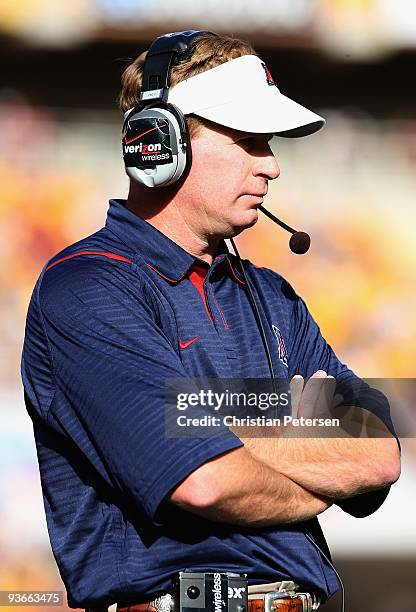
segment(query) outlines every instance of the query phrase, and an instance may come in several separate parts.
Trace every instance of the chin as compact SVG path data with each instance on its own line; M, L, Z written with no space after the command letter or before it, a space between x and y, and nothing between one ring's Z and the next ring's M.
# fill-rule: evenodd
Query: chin
M257 223L259 215L257 209L251 209L243 216L245 217L241 221L242 230L253 226Z
M237 223L237 220L233 220L230 224L230 231L228 236L225 237L230 238L238 235L243 232L243 231L252 227L257 223L258 219L258 214L257 210L251 210L249 215L245 215L244 219L240 218Z

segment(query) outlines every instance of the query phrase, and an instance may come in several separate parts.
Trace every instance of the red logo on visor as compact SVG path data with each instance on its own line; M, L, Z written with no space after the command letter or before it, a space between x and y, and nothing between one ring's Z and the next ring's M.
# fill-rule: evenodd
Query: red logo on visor
M268 68L265 63L262 62L262 67L264 68L268 85L272 86L276 86L276 84Z

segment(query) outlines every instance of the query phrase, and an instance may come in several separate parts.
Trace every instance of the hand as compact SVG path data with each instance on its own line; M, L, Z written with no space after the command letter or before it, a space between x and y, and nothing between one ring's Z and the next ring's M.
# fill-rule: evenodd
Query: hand
M306 385L304 378L299 375L295 375L290 382L290 387L292 411L292 418L298 418L303 417L307 418L326 417L330 417L331 407L334 407L334 397L336 382L334 377L330 376L323 370L318 370L307 380Z
M351 437L355 438L392 437L385 425L371 411L365 410L358 406L344 405L344 398L339 394L335 395L336 381L334 377L319 369L306 382L302 376L296 374L290 382L292 413L292 418L340 418L340 427L333 427L325 432L325 437ZM292 428L287 428L287 434L292 432ZM308 428L310 436L314 429ZM321 427L317 432L323 432ZM338 407L342 411L335 411Z

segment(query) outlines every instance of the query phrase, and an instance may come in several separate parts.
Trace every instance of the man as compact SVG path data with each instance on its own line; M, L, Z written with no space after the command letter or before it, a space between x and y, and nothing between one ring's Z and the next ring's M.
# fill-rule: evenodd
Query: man
M334 503L358 517L376 511L399 474L399 452L393 435L373 439L245 438L225 429L224 435L205 438L166 437L164 429L165 383L168 379L220 378L270 378L270 369L246 289L247 279L254 288L276 376L292 381L295 409L300 412L312 387L304 379L356 380L353 373L337 359L301 300L280 275L245 262L246 280L235 257L229 254L223 241L254 225L269 182L279 176L279 167L268 142L275 133L287 136L307 135L323 126L323 119L280 94L266 66L247 43L210 33L193 34L170 71L169 100L186 114L193 160L188 157L180 179L166 178L166 164L135 163L129 155L139 153L144 132L131 135L141 86L144 57L137 58L124 73L120 104L127 114L123 142L131 182L128 201L111 200L106 227L62 251L46 265L36 285L29 308L22 365L26 404L34 426L48 526L54 554L67 589L70 607L106 607L114 602L134 608L170 591L178 571L247 573L250 586L290 580L323 601L338 589L335 575L327 560L329 554L316 517ZM382 399L372 409L385 432L392 427ZM146 146L158 160L172 162L173 157ZM153 129L163 131L169 120L155 119ZM189 144L181 131L182 152L189 156ZM313 541L326 552L322 556Z

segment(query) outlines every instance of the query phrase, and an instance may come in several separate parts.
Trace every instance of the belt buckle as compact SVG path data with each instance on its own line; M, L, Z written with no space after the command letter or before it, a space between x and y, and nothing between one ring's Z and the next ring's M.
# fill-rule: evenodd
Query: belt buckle
M288 593L285 591L281 591L279 592L275 591L273 592L269 592L265 594L264 601L264 612L273 612L272 602L277 599L285 599L288 597Z

